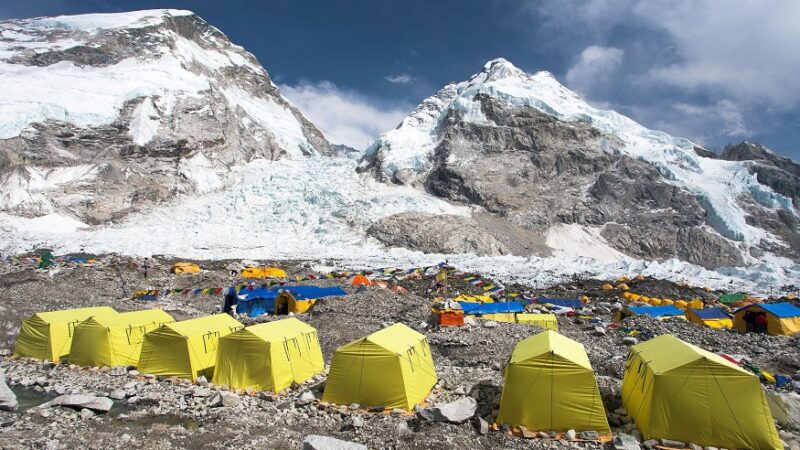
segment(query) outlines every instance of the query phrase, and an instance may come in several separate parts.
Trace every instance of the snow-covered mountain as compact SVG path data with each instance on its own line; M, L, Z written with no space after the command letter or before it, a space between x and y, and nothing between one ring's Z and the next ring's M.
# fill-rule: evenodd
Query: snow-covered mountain
M617 257L621 254L648 259L678 258L708 267L745 264L761 260L795 260L800 250L797 207L793 202L798 180L767 183L751 161L733 161L722 159L689 141L649 129L616 112L594 108L545 71L529 75L503 59L495 59L467 81L449 84L419 105L396 129L388 132L370 146L358 168L386 181L416 186L445 199L483 207L490 216L477 221L516 254L556 254L582 251L588 256ZM415 234L414 225L409 221L404 233ZM536 247L535 240L546 245Z
M0 21L0 207L0 255L47 247L57 252L116 252L139 255L166 254L205 259L228 258L316 260L344 267L427 265L446 259L465 270L474 270L505 280L547 285L576 276L610 278L637 273L719 287L757 291L799 282L800 266L780 257L796 248L796 212L789 199L798 199L796 172L769 152L753 146L707 157L689 142L646 129L613 112L594 110L545 73L528 76L504 60L493 61L467 82L449 85L419 106L402 124L372 145L363 160L351 149L332 145L280 93L256 59L197 16L187 11L160 10L125 13ZM687 261L710 267L755 264L745 267L710 270Z
M256 158L302 158L333 153L333 149L315 126L284 98L254 56L230 42L224 34L187 10L153 10L114 14L96 14L0 21L0 186L0 211L32 217L55 213L67 214L87 224L105 223L184 193L202 193L219 189L231 181L227 175L232 167Z

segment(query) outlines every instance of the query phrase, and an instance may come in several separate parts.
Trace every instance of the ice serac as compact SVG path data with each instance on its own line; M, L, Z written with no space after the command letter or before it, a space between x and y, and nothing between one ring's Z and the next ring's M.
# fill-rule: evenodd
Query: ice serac
M231 167L257 158L290 159L331 155L334 150L317 128L284 98L256 58L192 12L177 10L152 10L113 14L95 14L0 21L0 129L0 211L31 217L60 214L91 224L107 223L182 193L203 193L228 185Z
M589 252L609 259L620 254L647 259L678 258L708 267L733 266L756 262L796 259L800 246L797 222L798 172L791 167L781 170L779 157L770 151L727 151L721 158L686 139L649 129L616 112L594 108L545 71L529 75L502 58L490 61L467 81L449 84L417 107L396 129L386 133L368 148L358 168L384 181L414 186L453 201L480 206L495 217L489 231L510 249L520 249L520 229L537 236L549 236L551 254L562 254L568 249L581 247L580 241L592 241ZM563 224L579 227L565 234ZM576 243L565 242L574 234ZM535 253L534 246L524 245Z

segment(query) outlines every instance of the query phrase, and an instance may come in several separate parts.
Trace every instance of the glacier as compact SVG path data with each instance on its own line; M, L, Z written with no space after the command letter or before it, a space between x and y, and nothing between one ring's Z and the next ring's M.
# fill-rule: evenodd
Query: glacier
M312 157L307 159L270 161L259 159L234 169L235 184L200 195L179 197L173 201L130 216L120 223L89 227L68 216L53 214L36 218L26 218L0 213L0 253L9 254L25 252L35 248L50 248L59 253L82 252L98 253L117 252L124 254L146 256L161 254L200 259L242 258L268 260L309 260L319 265L351 269L422 266L447 261L462 270L477 272L504 282L521 282L540 287L570 280L575 276L613 279L623 275L640 274L720 289L769 294L777 288L800 281L800 265L779 261L746 267L711 270L673 259L661 262L632 259L605 247L597 235L584 231L582 250L576 253L573 243L565 242L565 235L576 232L568 227L549 237L559 249L557 257L479 256L468 254L427 254L402 248L388 248L363 233L370 223L388 215L411 211L469 216L472 208L453 205L411 187L387 185L354 171L358 161L351 157ZM604 253L607 259L597 259L595 253ZM585 251L595 252L588 256L580 256ZM192 162L202 167L203 160Z

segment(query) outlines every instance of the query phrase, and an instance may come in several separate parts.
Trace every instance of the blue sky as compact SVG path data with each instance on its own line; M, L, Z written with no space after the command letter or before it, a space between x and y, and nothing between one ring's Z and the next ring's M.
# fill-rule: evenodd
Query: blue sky
M4 0L0 5L0 18L119 11L158 8L191 9L257 56L288 97L333 140L360 147L397 124L412 107L450 81L463 81L490 59L502 56L528 72L547 70L594 105L615 109L646 125L714 147L744 140L756 141L800 161L800 35L800 2L793 0L668 0L440 1L243 1L198 1Z

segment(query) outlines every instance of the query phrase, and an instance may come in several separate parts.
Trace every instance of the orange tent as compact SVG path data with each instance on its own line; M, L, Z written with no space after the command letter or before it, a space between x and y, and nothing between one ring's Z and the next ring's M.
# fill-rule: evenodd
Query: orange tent
M364 275L360 274L359 274L355 276L354 276L351 282L353 286L370 286L372 285L372 281Z

